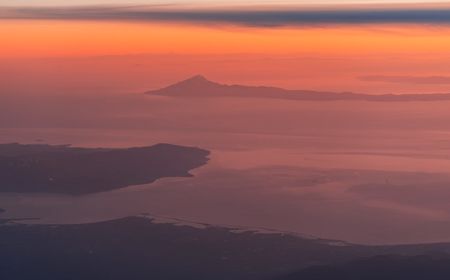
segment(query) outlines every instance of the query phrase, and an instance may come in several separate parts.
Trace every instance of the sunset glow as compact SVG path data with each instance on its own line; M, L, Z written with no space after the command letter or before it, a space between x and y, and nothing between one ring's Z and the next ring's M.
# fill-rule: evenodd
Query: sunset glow
M361 280L450 280L450 0L27 0L0 0L0 278L10 280L63 279L86 280Z
M119 55L146 53L205 54L253 53L268 54L334 54L338 55L349 54L359 55L364 54L395 54L400 52L404 55L432 52L437 55L445 55L450 47L450 28L445 27L435 28L416 26L399 26L373 25L360 27L346 26L297 28L272 28L214 27L187 25L150 24L81 22L29 21L4 21L0 27L0 36L9 39L2 43L2 57L43 57L66 56Z
M74 71L81 73L74 64L67 64L69 58L110 57L102 60L103 65L109 58L111 65L118 63L114 56L129 56L144 55L159 56L159 59L141 59L140 63L151 67L159 65L160 70L156 72L149 69L146 85L132 78L131 88L150 87L152 80L156 87L168 81L163 72L170 71L180 78L198 73L231 83L267 84L291 88L308 88L376 93L394 92L442 92L446 90L447 83L409 84L378 82L358 78L364 76L404 76L413 77L446 76L450 71L450 27L443 26L399 25L368 25L358 26L348 25L316 27L250 27L222 25L213 26L173 23L134 23L86 21L66 21L4 20L0 26L0 36L8 39L3 42L0 58L21 69L24 62L28 65L25 73L42 73L44 65L23 61L27 59L56 58L67 61L59 66L57 75L66 74L73 77ZM115 67L119 73L114 74L99 64L88 67L92 75L107 75L114 80L117 74L123 79L126 72L135 73L134 65L120 63L121 67ZM169 68L176 60L183 63L183 69ZM255 68L259 74L263 79L255 78ZM10 75L10 70L5 69L4 77ZM222 57L221 62L216 61L218 57ZM199 64L199 59L205 63Z

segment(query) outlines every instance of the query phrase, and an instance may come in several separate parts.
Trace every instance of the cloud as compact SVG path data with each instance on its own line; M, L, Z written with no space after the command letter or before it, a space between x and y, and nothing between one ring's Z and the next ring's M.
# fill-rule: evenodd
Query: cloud
M445 84L450 84L450 76L390 76L376 75L371 76L364 76L358 77L359 80L371 82L397 83L406 84L440 84L444 85Z
M339 9L324 8L320 9L302 9L298 8L286 9L226 9L203 9L199 8L181 9L176 7L166 8L147 6L124 7L114 6L87 6L83 7L18 7L0 8L0 19L18 19L95 20L166 22L186 22L198 24L225 24L260 27L265 26L297 26L343 24L351 25L366 24L388 24L392 23L405 24L450 24L450 7L416 9L407 7L391 9L387 7L377 8L372 7Z

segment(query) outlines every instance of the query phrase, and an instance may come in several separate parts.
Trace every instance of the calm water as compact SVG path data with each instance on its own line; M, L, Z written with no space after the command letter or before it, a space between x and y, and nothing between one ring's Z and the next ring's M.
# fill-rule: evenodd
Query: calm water
M326 102L322 103L240 99L202 101L155 99L146 98L133 107L133 100L123 108L111 101L109 115L88 110L78 118L73 108L63 119L67 127L54 125L51 111L46 113L26 110L16 116L23 128L0 128L0 142L67 144L88 147L123 147L149 145L162 142L202 147L212 151L210 164L193 171L194 178L164 178L152 184L130 187L110 192L81 196L34 194L0 194L0 207L8 210L1 216L20 218L40 218L29 222L46 223L79 223L92 222L145 213L179 218L208 223L272 228L328 238L371 244L450 241L450 124L447 109L450 103L386 103ZM89 122L89 118L95 119L95 125Z

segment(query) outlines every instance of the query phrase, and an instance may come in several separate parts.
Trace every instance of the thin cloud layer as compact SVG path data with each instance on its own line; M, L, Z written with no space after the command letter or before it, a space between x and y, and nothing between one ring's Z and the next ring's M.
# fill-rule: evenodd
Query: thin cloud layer
M101 6L79 7L5 8L0 9L0 19L62 20L88 20L111 21L176 22L184 22L198 24L225 24L260 27L267 26L294 26L344 24L348 25L371 24L450 24L450 7L418 9L410 8L397 8L393 9L368 7L356 9L352 8L344 9L285 9L247 9L243 10L231 9L226 10L220 9L187 9L151 7L147 6L133 7Z
M363 76L358 78L363 81L374 82L396 83L405 84L450 84L450 76L390 76L377 75L373 76Z

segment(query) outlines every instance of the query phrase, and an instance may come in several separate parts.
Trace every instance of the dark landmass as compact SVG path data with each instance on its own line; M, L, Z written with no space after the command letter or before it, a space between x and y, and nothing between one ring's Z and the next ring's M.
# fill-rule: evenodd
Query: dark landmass
M202 228L156 223L144 217L131 217L118 220L92 224L74 225L24 225L11 223L7 225L0 225L0 279L17 280L34 279L78 279L89 280L108 279L113 280L117 279L212 280L313 279L317 278L277 278L282 277L294 277L296 271L308 272L305 268L315 266L312 270L317 269L317 265L331 265L342 262L352 263L341 267L353 269L359 262L350 262L354 259L368 258L380 255L402 254L411 256L430 252L434 254L450 252L450 245L446 244L372 247L355 245L335 246L324 240L307 239L283 233L261 234L253 232L243 232L237 233L228 228L209 226ZM440 267L440 262L432 263L435 267ZM368 263L374 263L376 259L368 259ZM320 279L346 279L333 277ZM348 278L352 279L375 279L373 278ZM395 279L409 279L401 276ZM429 277L424 279L442 279Z
M219 97L265 98L312 101L336 101L343 100L366 101L376 101L391 102L398 101L437 101L450 100L450 93L438 94L404 94L398 95L392 94L374 95L362 94L347 92L325 92L302 90L289 90L275 87L257 86L227 85L209 81L204 77L199 75L161 89L146 92L146 94L176 97L200 97L204 98Z
M16 222L27 221L34 220L38 220L38 218L5 218L0 218L0 225L5 224L12 224ZM0 209L0 213L1 215L4 211L5 212L7 211L1 208Z
M4 219L0 218L0 225L4 223L6 223L10 220L7 219ZM4 211L5 213L5 210L1 208L0 209L0 213L1 215Z
M450 255L446 254L436 254L434 255L404 256L396 255L390 255L378 256L370 258L353 261L339 266L317 266L311 267L285 277L275 278L277 280L303 280L307 279L320 280L403 280L445 280L450 279Z
M78 195L107 191L133 185L149 183L164 177L184 177L191 176L188 171L206 164L210 152L197 148L187 147L165 144L160 144L149 147L145 147L122 149L100 149L76 148L67 146L0 144L0 192L31 193L56 193Z

